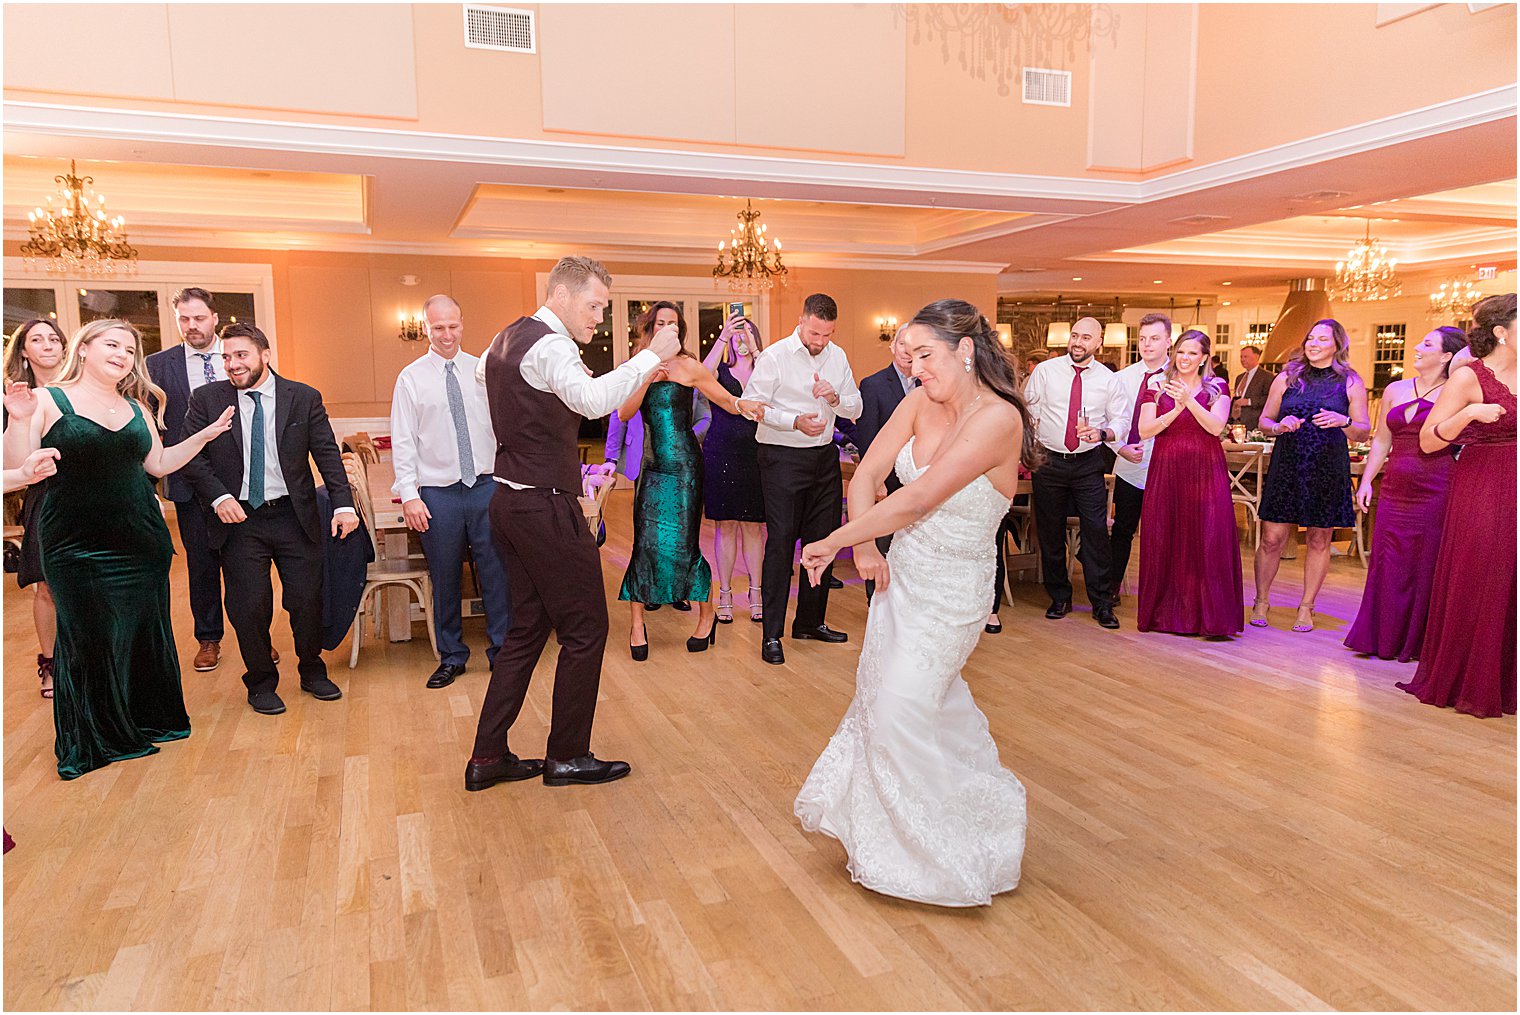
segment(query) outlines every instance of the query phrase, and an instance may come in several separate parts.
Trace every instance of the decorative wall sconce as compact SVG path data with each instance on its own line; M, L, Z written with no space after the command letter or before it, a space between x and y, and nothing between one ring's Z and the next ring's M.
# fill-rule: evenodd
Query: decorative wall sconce
M1012 328L1012 324L1000 323L995 326L997 332L1000 345L1006 350L1012 350L1014 344Z
M426 324L421 314L408 315L404 310L399 315L400 325L398 337L403 341L412 342L425 340L427 336L427 329Z
M889 342L894 338L899 323L895 317L879 317L876 322L879 330L878 340L885 342Z

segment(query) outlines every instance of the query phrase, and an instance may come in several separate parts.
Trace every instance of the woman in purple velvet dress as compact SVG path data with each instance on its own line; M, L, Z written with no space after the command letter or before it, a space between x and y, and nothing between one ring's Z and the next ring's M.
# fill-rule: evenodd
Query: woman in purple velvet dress
M1418 668L1412 681L1397 685L1423 702L1486 718L1516 713L1516 629L1517 615L1516 552L1516 295L1511 293L1487 298L1476 306L1468 345L1476 359L1455 370L1428 415L1420 434L1422 450L1430 454L1457 443L1463 448L1454 468Z
M1424 634L1437 553L1440 543L1454 458L1449 447L1428 455L1419 448L1419 432L1445 382L1452 355L1468 345L1465 332L1451 326L1430 331L1415 349L1414 366L1418 376L1390 384L1383 393L1383 417L1376 432L1355 500L1364 513L1371 506L1374 479L1382 472L1368 574L1360 609L1344 644L1359 653L1405 662L1417 659Z
M1170 362L1164 373L1141 392L1138 405L1140 437L1155 438L1140 527L1139 630L1222 637L1243 631L1242 572L1227 465L1219 438L1229 419L1230 400L1223 382L1202 373L1209 361L1210 343L1207 334L1189 329L1173 343Z

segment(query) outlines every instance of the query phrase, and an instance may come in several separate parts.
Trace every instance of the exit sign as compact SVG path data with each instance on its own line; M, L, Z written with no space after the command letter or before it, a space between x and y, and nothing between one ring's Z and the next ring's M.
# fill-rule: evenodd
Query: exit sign
M1478 267L1478 280L1491 280L1496 278L1497 274L1497 266L1492 265Z

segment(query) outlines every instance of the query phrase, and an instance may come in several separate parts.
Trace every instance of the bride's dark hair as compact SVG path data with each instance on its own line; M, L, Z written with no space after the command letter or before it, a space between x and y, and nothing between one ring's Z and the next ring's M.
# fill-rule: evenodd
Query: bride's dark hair
M1013 406L1019 413L1023 426L1021 459L1027 468L1035 469L1043 458L1030 413L1018 385L1015 361L999 343L996 331L976 307L962 300L945 299L933 302L922 308L907 324L929 328L939 340L954 349L962 338L970 338L974 346L973 368L980 382Z

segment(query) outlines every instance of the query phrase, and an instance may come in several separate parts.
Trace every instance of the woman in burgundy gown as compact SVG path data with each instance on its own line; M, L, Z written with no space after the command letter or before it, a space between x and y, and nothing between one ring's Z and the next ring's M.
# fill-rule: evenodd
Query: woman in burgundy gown
M1209 360L1210 338L1200 331L1189 330L1173 343L1170 363L1156 388L1155 380L1141 392L1138 408L1140 437L1155 437L1140 527L1139 630L1215 636L1235 635L1243 630L1242 571L1227 466L1219 438L1229 419L1230 400L1222 382L1199 372Z
M1424 634L1437 553L1440 543L1454 458L1449 448L1428 455L1419 448L1419 432L1447 378L1451 357L1467 345L1466 333L1451 326L1430 331L1415 349L1414 365L1419 376L1390 384L1383 393L1383 413L1355 499L1364 513L1371 505L1374 479L1382 472L1369 569L1359 612L1344 643L1355 652L1406 662L1417 659Z
M1486 718L1516 713L1516 412L1515 293L1487 298L1476 306L1468 344L1476 359L1455 370L1421 428L1421 448L1429 454L1455 443L1463 446L1453 473L1424 639L1414 680L1397 685L1423 702Z

